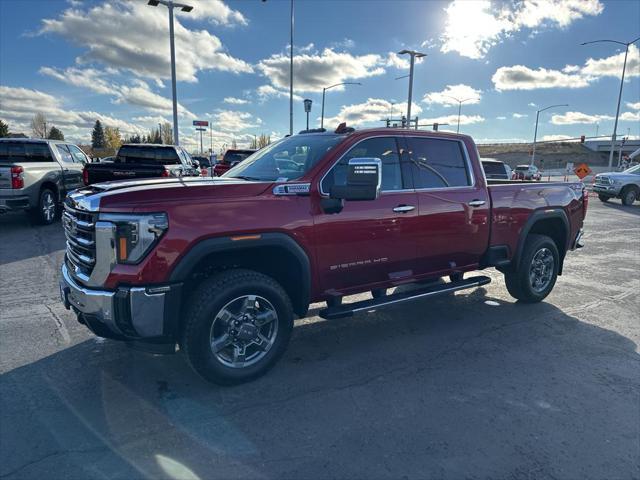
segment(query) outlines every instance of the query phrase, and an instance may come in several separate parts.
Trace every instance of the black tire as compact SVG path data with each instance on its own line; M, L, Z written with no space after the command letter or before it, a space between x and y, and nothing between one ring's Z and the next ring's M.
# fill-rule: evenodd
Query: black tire
M387 289L385 288L381 288L379 289L375 289L371 290L371 294L372 298L376 299L385 297L387 294Z
M531 234L527 237L521 259L517 270L505 272L505 282L508 290L511 296L525 303L534 303L542 301L552 290L556 282L558 273L559 263L559 255L557 247L552 239L544 235ZM542 257L535 257L539 252L546 257L547 255L544 249L550 253L553 259L553 264L550 270L548 265L545 264L544 275L549 272L550 276L549 281L537 286L544 288L535 289L533 285L530 273L534 259L538 260Z
M59 212L55 194L50 188L43 188L40 192L38 199L38 203L36 207L29 211L31 217L34 222L41 225L48 225L54 223L58 216Z
M607 196L608 195L599 194L598 197L601 202L605 203L609 201L611 197Z
M219 273L203 281L195 291L189 301L189 308L184 325L181 345L192 368L205 379L220 385L232 385L249 381L266 373L284 353L290 339L293 327L293 309L290 299L282 287L273 279L260 273L249 270L237 269ZM274 325L275 331L272 344L263 357L252 364L243 367L226 365L211 349L211 338L212 326L217 315L234 300L249 295L254 295L266 300L274 308L277 315Z
M449 280L453 283L462 281L464 278L464 273L462 272L455 272L449 276Z
M631 186L627 186L629 187L625 187L621 193L621 198L623 205L627 206L631 206L635 202L638 197L638 192L636 188Z
M326 301L327 307L330 308L341 306L343 301L343 297L341 296L335 296L333 297L329 297Z

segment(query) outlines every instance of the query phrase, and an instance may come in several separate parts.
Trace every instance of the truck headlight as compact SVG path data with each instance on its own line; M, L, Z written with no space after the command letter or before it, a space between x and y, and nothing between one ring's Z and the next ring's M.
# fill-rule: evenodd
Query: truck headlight
M118 214L106 213L100 215L100 220L110 222L115 225L115 237L113 240L113 245L116 251L116 258L118 263L123 264L135 264L140 262L147 254L168 228L168 219L166 213L140 214Z

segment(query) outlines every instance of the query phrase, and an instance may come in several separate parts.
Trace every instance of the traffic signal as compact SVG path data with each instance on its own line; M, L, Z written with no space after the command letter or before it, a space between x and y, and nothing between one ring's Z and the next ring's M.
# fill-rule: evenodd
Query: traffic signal
M433 131L438 131L438 123L434 123L433 126Z
M585 135L581 135L580 139L580 143L584 143L585 141Z

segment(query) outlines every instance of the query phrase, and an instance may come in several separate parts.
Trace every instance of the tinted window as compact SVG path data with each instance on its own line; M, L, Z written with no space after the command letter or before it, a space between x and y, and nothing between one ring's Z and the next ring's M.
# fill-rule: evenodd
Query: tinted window
M332 168L324 178L322 182L321 189L324 193L328 194L332 185L346 185L346 180L349 160L353 158L379 158L382 162L382 180L381 191L399 190L403 188L403 183L397 146L395 138L391 137L380 137L366 140L359 143L346 153L336 165Z
M249 156L255 152L243 152L233 151L229 151L225 153L222 162L226 164L232 164L241 162Z
M0 142L0 159L4 161L20 163L35 162L52 162L53 160L51 153L47 144L45 143L15 142L10 141L6 142Z
M74 162L73 158L66 145L60 144L56 144L55 147L59 153L62 162L67 163L72 163Z
M181 161L174 147L155 147L145 146L123 145L118 152L116 162L121 163L153 164L172 165L180 164Z
M415 188L435 188L467 186L471 184L470 178L460 141L429 138L407 138L409 146Z
M487 177L498 176L506 176L506 170L504 164L496 162L482 162L483 168L485 173Z
M75 162L83 164L87 162L87 159L83 152L76 146L74 145L67 145L68 148L72 155Z

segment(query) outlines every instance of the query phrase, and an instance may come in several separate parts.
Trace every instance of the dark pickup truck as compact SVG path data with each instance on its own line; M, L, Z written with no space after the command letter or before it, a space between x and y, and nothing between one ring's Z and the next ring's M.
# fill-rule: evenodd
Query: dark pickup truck
M238 164L243 161L255 152L257 150L246 149L242 150L238 149L228 149L224 154L221 160L213 166L213 172L214 176L220 176L227 172L230 169Z
M306 317L310 303L324 301L328 304L318 315L330 319L488 284L491 278L481 275L465 277L467 273L493 267L504 273L508 292L522 302L540 302L550 293L563 269L566 254L580 246L588 198L583 183L503 182L493 185L486 180L473 139L464 135L396 129L355 130L340 126L335 132L305 133L287 137L260 150L220 178L164 179L94 185L73 193L65 203L64 226L68 240L61 280L61 298L96 335L130 342L158 351L175 352L177 344L197 372L210 381L226 384L246 381L265 373L284 352L292 332L294 315ZM371 299L342 304L344 296L371 291ZM390 293L387 289L415 282L418 287ZM431 282L445 276L448 282Z
M85 185L115 180L124 180L160 177L181 177L198 176L199 172L188 152L179 146L154 144L124 144L118 151L113 161L97 163L90 163L86 165L83 174L83 178Z

